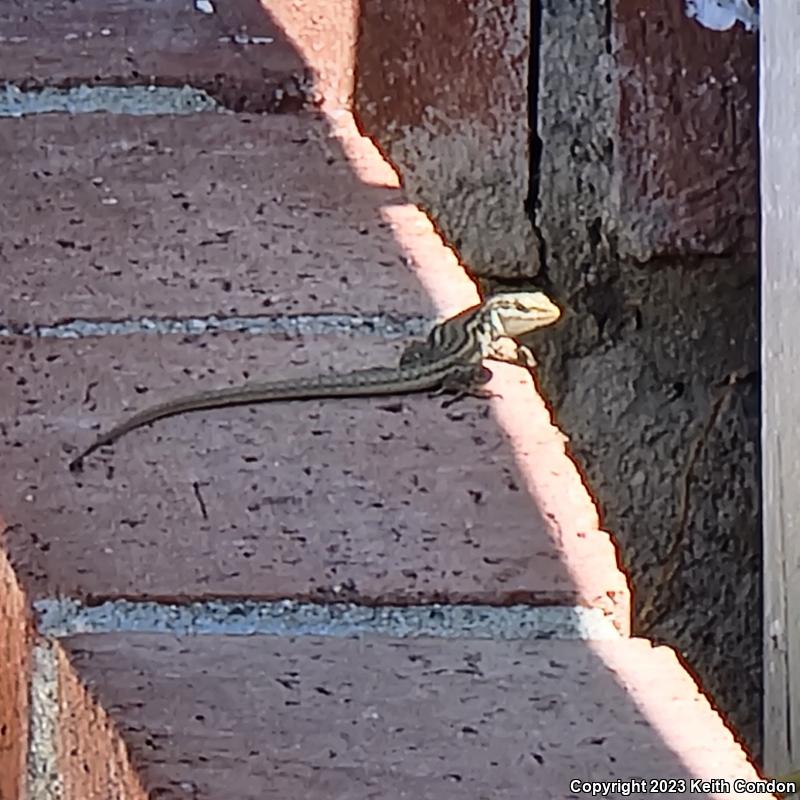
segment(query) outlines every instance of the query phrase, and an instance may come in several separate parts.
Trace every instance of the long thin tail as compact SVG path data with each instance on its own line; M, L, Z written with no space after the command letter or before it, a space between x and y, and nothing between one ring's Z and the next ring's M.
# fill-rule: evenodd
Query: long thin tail
M73 472L81 471L84 459L99 448L112 443L133 430L161 419L183 413L237 405L293 400L306 400L336 397L376 396L416 392L432 388L440 383L440 376L421 374L412 379L402 375L396 370L379 367L347 373L338 373L310 378L292 379L211 390L165 402L140 411L103 434L70 462L69 469Z

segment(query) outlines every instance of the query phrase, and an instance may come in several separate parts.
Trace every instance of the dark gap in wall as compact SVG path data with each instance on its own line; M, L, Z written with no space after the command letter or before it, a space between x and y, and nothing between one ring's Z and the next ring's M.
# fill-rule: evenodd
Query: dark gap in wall
M541 0L533 0L530 10L529 61L527 95L528 93L529 157L529 181L527 197L525 203L525 211L533 226L539 242L539 254L540 274L546 277L546 249L544 241L538 230L536 217L540 191L541 163L543 152L543 143L538 134L538 118L540 75L542 23Z
M541 26L542 18L540 3L536 0L531 4L530 15L530 38L528 80L528 113L529 135L529 178L528 195L526 201L526 211L531 221L535 222L536 205L538 201L540 178L540 168L543 148L541 139L538 134L538 112L540 69Z

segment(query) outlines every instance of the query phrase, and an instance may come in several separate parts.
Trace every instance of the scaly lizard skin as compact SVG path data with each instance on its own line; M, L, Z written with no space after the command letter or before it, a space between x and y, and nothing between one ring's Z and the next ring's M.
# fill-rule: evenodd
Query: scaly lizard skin
M69 464L70 471L79 471L86 456L103 446L112 443L130 431L165 417L187 412L236 405L280 401L404 394L430 390L472 392L492 376L482 365L482 359L511 360L531 366L536 363L528 350L516 342L517 337L553 323L562 315L557 306L542 292L515 292L499 294L436 325L424 342L414 342L407 346L396 367L375 367L347 372L255 383L201 392L144 409L100 436ZM514 357L510 359L504 350L510 343L515 349Z
M490 338L481 357L517 364L530 368L536 367L536 361L530 349L516 341L515 336L520 336L553 323L560 318L561 312L542 292L518 292L497 294L485 300L479 308L490 330ZM403 366L437 359L442 348L440 340L450 326L459 326L465 317L475 313L476 307L472 307L437 325L425 341L410 343L402 353L399 364ZM534 317L539 317L541 323L532 327L531 322Z

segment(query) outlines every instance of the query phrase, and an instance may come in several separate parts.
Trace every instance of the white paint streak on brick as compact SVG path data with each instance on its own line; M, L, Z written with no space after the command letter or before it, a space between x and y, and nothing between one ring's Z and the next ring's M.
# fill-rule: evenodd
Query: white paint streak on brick
M734 27L740 21L748 32L758 29L758 13L747 0L684 0L684 11L688 18L694 19L702 26L715 31L726 31Z

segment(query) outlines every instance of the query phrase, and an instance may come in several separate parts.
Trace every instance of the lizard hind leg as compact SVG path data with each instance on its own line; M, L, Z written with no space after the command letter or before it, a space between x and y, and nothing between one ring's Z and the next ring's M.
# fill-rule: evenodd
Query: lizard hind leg
M455 394L466 395L473 391L480 391L479 388L490 380L492 376L491 370L481 365L473 365L469 364L460 369L455 370L443 379L439 387L431 392L429 396L434 397L444 394Z
M444 409L468 397L475 397L483 399L489 399L500 396L482 387L492 379L492 371L482 365L472 365L464 370L454 373L445 380L439 390L431 396L447 393L453 395L442 404Z

